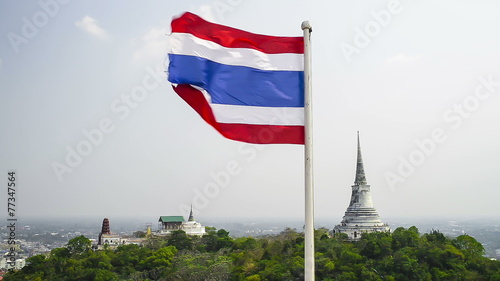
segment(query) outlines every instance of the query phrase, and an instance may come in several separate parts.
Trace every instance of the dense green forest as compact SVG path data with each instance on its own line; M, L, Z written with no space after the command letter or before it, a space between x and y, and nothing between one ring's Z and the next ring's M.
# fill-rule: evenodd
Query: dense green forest
M269 280L303 280L304 248L303 234L291 229L286 229L278 235L254 238L250 237L232 238L227 231L208 228L208 233L202 237L190 237L180 230L167 237L149 237L144 246L132 245L124 245L114 249L107 248L99 251L92 250L90 240L81 235L69 241L66 247L54 249L47 255L37 255L28 259L28 264L20 271L8 273L5 280L11 281L18 280L175 280L203 281L244 280L250 281ZM316 280L494 280L500 280L500 262L483 257L484 247L472 237L465 234L455 238L446 237L437 230L421 235L416 227L404 228L399 227L391 233L376 233L364 234L360 240L355 242L348 242L345 235L330 236L325 228L315 231L316 255Z

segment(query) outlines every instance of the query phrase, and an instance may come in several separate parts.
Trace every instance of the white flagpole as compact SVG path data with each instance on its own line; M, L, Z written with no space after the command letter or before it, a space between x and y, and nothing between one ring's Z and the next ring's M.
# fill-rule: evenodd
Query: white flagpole
M308 21L304 21L301 26L304 38L304 101L305 123L305 281L315 281L315 266L314 235L314 196L313 183L312 142L312 113L311 96L312 92L311 69L310 38L310 34L312 31L311 25Z

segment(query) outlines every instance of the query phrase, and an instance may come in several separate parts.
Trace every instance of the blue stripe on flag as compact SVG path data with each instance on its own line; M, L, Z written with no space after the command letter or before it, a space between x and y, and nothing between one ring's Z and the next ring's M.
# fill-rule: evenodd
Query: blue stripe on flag
M304 107L304 96L303 92L304 84L304 75L303 71L275 71L261 70L248 67L227 65L214 62L203 58L192 56L169 54L169 75L168 79L171 83L182 84L189 84L198 86L204 89L211 95L212 103L234 105L242 105L272 107Z

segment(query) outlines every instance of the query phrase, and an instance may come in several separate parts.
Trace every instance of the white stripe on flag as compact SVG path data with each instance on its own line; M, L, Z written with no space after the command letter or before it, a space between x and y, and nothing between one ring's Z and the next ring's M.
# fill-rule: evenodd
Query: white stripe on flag
M303 54L284 53L282 54L267 54L253 49L241 48L228 48L207 40L201 39L191 34L185 33L173 33L169 36L171 48L171 53L174 54L194 56L205 58L222 64L244 66L265 70L302 71L303 71Z
M268 107L248 106L234 105L210 104L211 108L218 123L235 123L242 124L265 125L299 126L304 126L304 108L284 107Z

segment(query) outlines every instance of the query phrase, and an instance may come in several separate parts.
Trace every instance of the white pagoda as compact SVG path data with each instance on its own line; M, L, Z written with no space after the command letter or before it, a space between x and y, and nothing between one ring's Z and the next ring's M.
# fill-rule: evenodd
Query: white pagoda
M357 160L356 175L354 185L352 185L352 193L350 203L340 224L335 226L332 233L347 233L349 240L356 240L360 239L362 233L377 232L377 231L384 232L390 231L390 228L387 224L383 223L373 205L370 190L370 185L367 184L361 153L359 137L359 133L358 131L357 142Z

